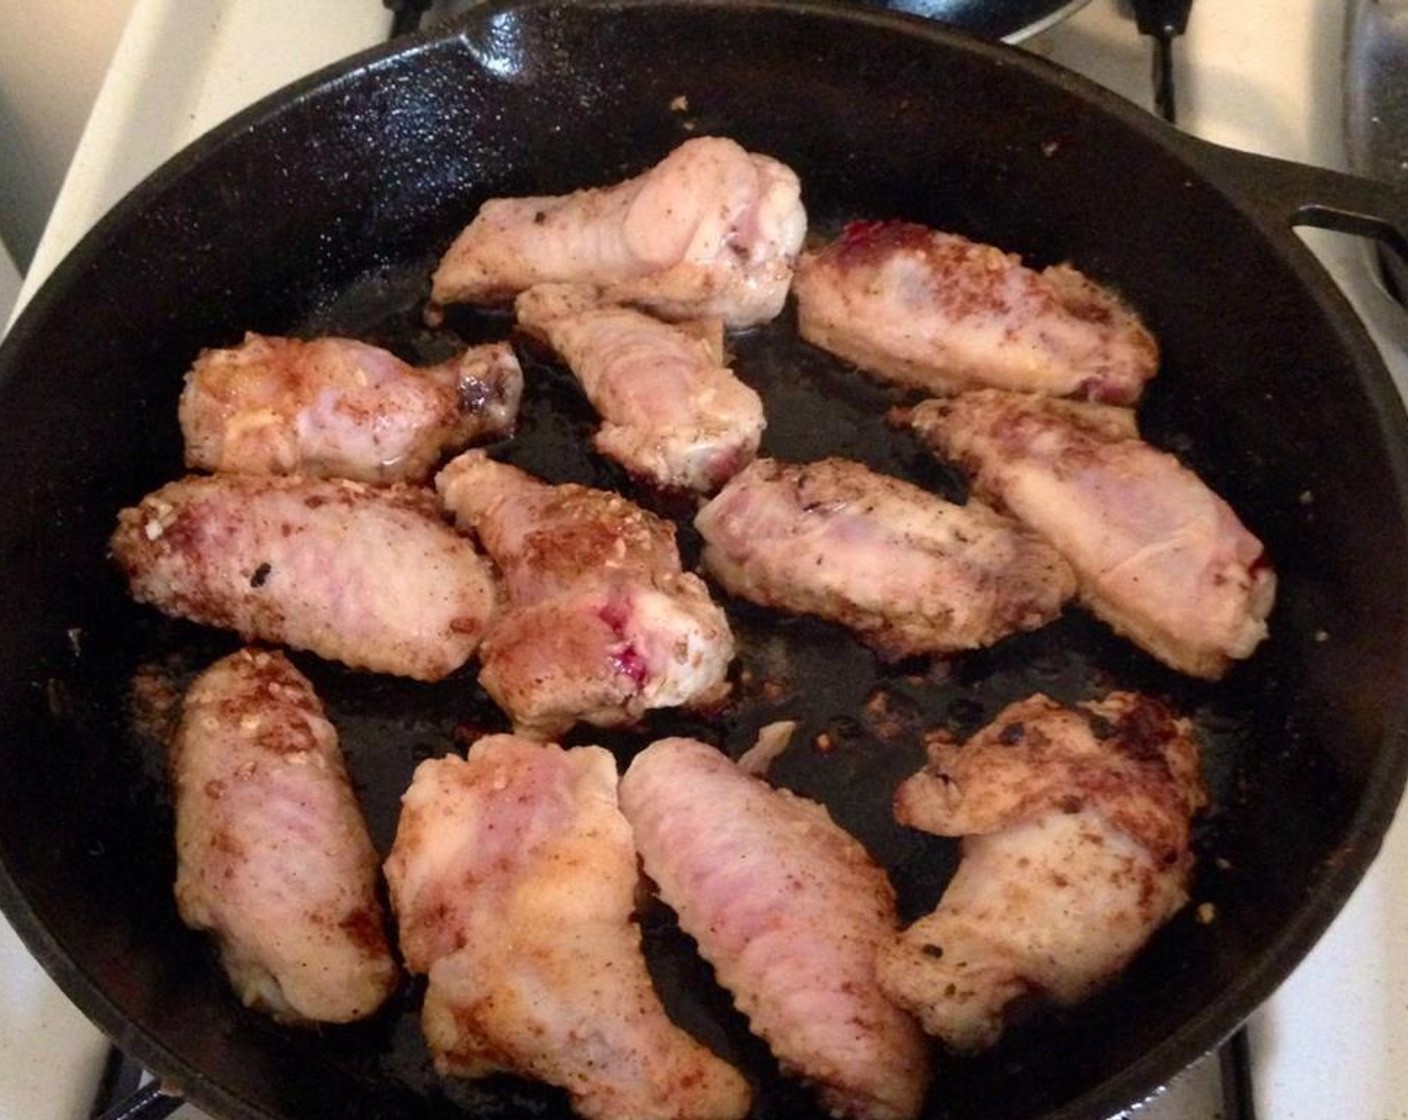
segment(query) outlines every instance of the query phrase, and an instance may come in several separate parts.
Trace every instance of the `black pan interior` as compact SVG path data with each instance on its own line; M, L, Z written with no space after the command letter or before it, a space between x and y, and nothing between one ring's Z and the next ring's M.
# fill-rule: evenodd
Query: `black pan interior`
M1076 610L1051 628L945 664L883 666L838 630L731 604L744 649L736 704L716 718L659 717L638 735L600 736L624 758L654 733L685 730L738 753L770 719L796 718L801 726L774 779L824 800L893 872L908 917L932 903L954 863L953 845L900 831L887 817L888 792L919 760L924 729L974 730L1008 701L1036 689L1074 700L1117 686L1149 689L1193 716L1205 734L1214 805L1202 823L1195 899L1109 991L1075 1009L1037 1012L987 1056L941 1060L927 1116L949 1118L1103 1117L1147 1093L1233 1028L1310 947L1370 860L1402 787L1408 508L1400 408L1369 346L1290 236L1272 237L1129 108L1036 61L911 21L797 3L492 6L452 33L371 55L261 105L175 161L107 219L38 295L0 352L0 472L9 484L0 535L0 851L5 909L71 996L122 1044L209 1109L230 1117L564 1115L560 1094L513 1080L448 1085L432 1075L419 1037L414 984L371 1024L310 1034L280 1030L236 1006L203 939L180 926L171 903L171 822L158 740L175 689L235 642L132 605L103 553L116 510L181 471L175 403L183 372L201 346L231 344L245 331L351 333L421 359L508 330L503 317L458 312L436 332L419 319L434 258L486 196L563 191L637 172L691 134L726 133L799 169L814 229L826 233L850 217L909 217L1018 250L1039 265L1068 259L1123 292L1145 315L1164 347L1164 368L1140 413L1148 436L1198 469L1266 542L1283 580L1270 644L1217 686L1190 681L1157 666ZM795 341L790 317L734 339L735 366L768 400L767 453L800 459L843 453L957 496L962 481L883 421L903 398ZM372 678L299 657L327 699L383 849L413 764L503 723L466 671L436 687ZM807 1115L811 1098L779 1077L660 908L645 914L653 966L672 1010L756 1080L759 1118ZM499 452L541 474L634 490L584 447L591 414L558 369L526 349L531 399L521 439Z

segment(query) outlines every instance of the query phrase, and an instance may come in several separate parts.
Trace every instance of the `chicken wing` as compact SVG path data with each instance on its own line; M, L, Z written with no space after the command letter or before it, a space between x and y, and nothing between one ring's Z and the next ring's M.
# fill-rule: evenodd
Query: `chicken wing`
M442 1074L479 1077L503 1070L564 1086L580 1116L605 1120L732 1120L748 1111L750 1093L740 1074L671 1023L651 984L633 914L639 872L631 832L618 807L615 759L600 747L563 748L507 736L479 739L464 759L449 757L421 763L403 800L401 820L386 869L407 967L430 978L421 1020L436 1067Z
M786 1071L815 1085L830 1115L872 1120L900 1120L918 1114L929 1078L927 1049L917 1023L890 1003L876 987L875 960L879 947L894 938L897 924L893 888L859 843L834 823L823 806L753 778L713 747L688 739L665 739L652 744L635 758L621 782L621 805L634 830L645 869L757 1034L766 1040Z
M434 681L449 674L471 657L495 610L496 594L489 566L472 545L442 521L432 495L422 489L399 485L381 489L349 481L246 475L190 477L168 484L121 513L109 545L136 598L174 616L237 631L246 638L287 644L359 668Z
M1040 992L1062 1003L1075 1003L1112 978L1186 901L1193 861L1189 819L1205 802L1197 747L1190 725L1148 697L1115 692L1102 701L1066 709L1040 694L1012 705L962 747L943 740L932 745L928 766L898 787L894 807L901 823L943 835L964 836L962 861L935 911L916 922L879 952L879 984L890 997L919 1016L927 1030L958 1050L989 1047L1001 1036L1004 1011L1017 997Z
M1042 535L1064 555L1076 572L1081 600L1112 627L1173 668L1197 677L1215 679L1224 674L1233 660L1247 658L1267 635L1267 619L1274 601L1276 580L1260 541L1243 526L1232 509L1174 457L1138 439L1128 410L987 390L924 403L912 411L912 426L936 451L961 463L970 473L978 492Z
M736 328L775 318L783 306L806 227L798 179L788 167L769 157L751 154L726 137L698 137L685 142L649 171L612 187L588 189L564 196L492 199L449 248L433 277L432 304L501 302L538 283L558 281L599 285L603 303L636 303L670 319L718 317Z
M834 458L799 466L761 458L739 474L698 514L695 523L705 541L704 567L733 595L793 612L813 614L848 626L883 655L890 658L984 647L1013 632L1037 628L1053 619L1074 590L1074 577L1058 553L1034 534L975 501L960 507L901 480L875 473L859 463Z
M348 776L336 734L309 682L281 653L244 649L212 665L190 686L169 756L175 799L178 870L175 893L181 917L189 926L213 933L227 973L243 1002L282 1021L344 1023L370 1016L396 988L399 974L385 937L383 912L376 896L377 859Z
M179 407L187 467L202 470L347 478L377 484L426 481L441 457L478 441L498 438L512 433L522 392L522 372L510 347L501 343L472 348L442 364L414 369L386 351L355 340L331 337L305 341L248 333L240 347L202 351L187 376Z
M560 285L544 285L529 290L515 302L519 324L545 340L566 361L604 422L593 440L596 448L635 475L661 488L713 492L755 456L765 423L761 398L722 364L722 327L717 319L703 324L669 325L628 307L577 307L561 298Z
M794 284L801 337L886 380L940 394L984 385L1118 403L1134 403L1158 366L1158 345L1134 312L1111 293L1066 264L1036 272L1021 265L1021 258L987 245L911 223L870 221L852 223L833 244L801 258Z
M635 723L647 710L675 706L702 707L717 703L728 693L727 672L735 650L726 618L698 577L682 572L672 525L615 494L576 485L551 486L509 465L491 461L480 452L468 452L454 459L436 478L436 487L461 528L475 533L504 576L510 604L487 637L481 651L481 685L512 718L519 734L551 739L579 721L606 727Z

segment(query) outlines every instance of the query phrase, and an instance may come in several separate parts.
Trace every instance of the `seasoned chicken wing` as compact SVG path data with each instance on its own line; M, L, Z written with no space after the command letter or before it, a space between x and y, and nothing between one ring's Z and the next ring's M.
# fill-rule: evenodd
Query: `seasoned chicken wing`
M1178 460L1139 439L1129 410L986 390L923 403L912 412L912 426L936 451L961 463L969 471L978 492L1042 535L1064 555L1076 572L1081 601L1113 628L1174 669L1211 680L1223 675L1233 660L1248 657L1266 636L1277 583L1260 541L1243 526L1232 509Z
M431 297L434 304L501 302L538 283L557 281L598 285L602 303L636 303L670 319L717 316L736 328L776 318L784 303L807 224L798 179L788 167L766 156L751 154L726 137L699 137L685 142L647 172L612 187L587 189L566 196L492 199L449 248L434 275Z
M474 451L455 458L435 479L441 497L461 528L476 534L503 574L510 604L482 645L480 683L510 716L520 734L549 739L581 720L599 727L633 723L651 708L708 706L727 694L726 675L735 650L727 620L699 578L681 570L673 526L616 494L572 484L555 487Z
M630 828L618 809L615 759L600 747L563 748L507 736L491 736L475 742L466 759L448 757L421 763L403 800L401 820L386 869L407 967L430 978L421 1020L436 1067L443 1074L481 1078L500 1069L564 1086L580 1116L605 1120L733 1120L748 1111L750 1091L739 1073L671 1023L654 991L641 950L641 934L632 917L639 872Z
M188 690L169 756L176 815L177 878L174 890L182 919L193 928L210 931L219 945L222 961L243 1003L289 1023L344 1023L370 1016L395 989L399 975L384 932L384 916L376 895L377 859L347 773L336 734L309 682L281 653L245 649L215 663Z
M168 484L121 513L109 545L136 598L174 616L237 631L246 638L286 644L359 668L435 681L458 668L474 653L496 607L496 594L490 567L471 544L442 521L434 499L426 490L400 485L378 489L357 482L249 475L190 477Z
M859 843L837 826L822 805L770 786L745 772L716 749L690 739L665 739L652 744L635 758L621 782L621 805L634 830L645 870L758 1035L768 1042L784 1070L815 1085L830 1115L868 1120L900 1120L918 1114L929 1078L927 1049L917 1024L880 994L875 977L875 955L896 933L895 899L890 884Z
M718 320L673 326L626 307L579 307L562 298L561 285L546 285L531 289L515 302L519 323L548 342L570 367L604 422L593 440L596 448L635 475L659 487L711 493L754 458L765 423L761 398L723 365L722 328Z
M1158 345L1136 315L1114 295L1066 264L1036 272L1022 265L1019 257L962 237L910 223L869 221L850 224L836 241L800 260L794 286L801 337L884 379L937 393L987 386L1132 404L1157 369Z
M213 471L339 477L380 484L400 481L425 482L441 457L478 441L498 438L513 432L522 390L522 372L511 349L503 342L472 348L444 363L415 370L384 350L347 338L322 338L306 341L248 333L240 347L202 351L187 376L179 407L187 467Z
M919 1016L927 1030L958 1050L991 1046L1002 1033L1004 1010L1018 997L1039 992L1065 1004L1078 1001L1112 978L1186 901L1191 871L1190 818L1205 802L1197 747L1189 724L1149 697L1115 692L1102 701L1067 709L1041 695L1011 705L962 747L944 740L932 744L928 766L898 787L895 814L902 823L943 835L964 836L962 861L935 911L913 924L879 953L879 981L886 994Z
M761 458L739 474L695 517L705 542L704 567L733 595L793 612L813 614L848 626L883 655L891 658L982 647L1016 631L1033 629L1051 621L1074 590L1074 578L1063 559L1039 537L976 501L960 507L900 480L876 473L859 463L834 458L799 466Z

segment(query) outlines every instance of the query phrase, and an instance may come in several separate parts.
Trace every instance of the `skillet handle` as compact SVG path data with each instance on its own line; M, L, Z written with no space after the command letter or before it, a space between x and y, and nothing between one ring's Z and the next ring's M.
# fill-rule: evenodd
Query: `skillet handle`
M1271 236L1287 237L1295 227L1307 226L1365 238L1361 260L1336 276L1341 288L1347 293L1381 351L1408 354L1408 202L1408 190L1394 184L1224 147L1179 133L1188 156L1209 181L1218 184L1256 217ZM1400 393L1408 402L1408 376L1394 369Z
M1408 191L1388 183L1262 155L1248 153L1185 137L1191 156L1235 197L1240 198L1269 224L1284 229L1297 226L1309 226L1371 238L1395 252L1408 268Z

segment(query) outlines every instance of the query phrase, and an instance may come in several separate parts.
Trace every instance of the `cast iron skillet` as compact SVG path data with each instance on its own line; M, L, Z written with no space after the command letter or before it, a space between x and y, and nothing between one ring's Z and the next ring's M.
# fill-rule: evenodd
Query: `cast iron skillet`
M918 764L922 729L974 730L1007 701L1037 689L1071 700L1122 685L1165 695L1202 728L1214 805L1198 829L1202 858L1190 905L1107 992L1072 1010L1038 1009L984 1057L939 1060L930 1118L1101 1118L1142 1097L1227 1035L1288 974L1327 925L1375 854L1404 784L1408 643L1408 477L1403 411L1369 339L1289 227L1305 220L1403 238L1402 197L1341 176L1221 151L1182 137L1083 80L1029 57L903 17L797 3L531 3L491 5L453 30L365 54L264 101L176 158L107 217L36 296L0 351L0 465L8 507L0 529L0 891L7 914L60 985L121 1047L215 1115L242 1118L564 1115L561 1094L511 1079L450 1085L432 1075L420 1040L413 983L373 1023L316 1033L284 1031L239 1008L202 937L181 927L171 901L171 825L159 740L171 691L236 642L130 604L104 550L117 510L181 471L175 405L182 374L200 347L233 343L244 331L353 333L420 358L508 330L505 318L462 313L433 333L418 318L435 256L488 195L566 190L639 171L691 134L726 133L799 169L815 230L834 231L845 218L905 216L1019 250L1038 265L1067 259L1124 291L1164 344L1164 367L1140 412L1147 434L1197 468L1266 542L1283 580L1270 643L1216 686L1164 671L1075 609L1050 628L934 668L910 662L886 669L837 630L731 605L746 668L733 709L714 720L658 719L639 736L605 736L624 761L649 734L685 729L738 753L764 721L791 716L802 726L773 778L824 800L891 870L909 918L933 903L954 863L953 845L899 830L885 807L896 780ZM844 453L956 496L960 479L883 422L901 398L795 341L790 318L735 339L736 366L768 399L766 452L796 459ZM390 843L399 796L415 763L501 722L466 671L435 687L353 674L302 656L341 729L378 844ZM660 907L644 915L652 964L671 1010L756 1080L758 1117L807 1115L812 1098L777 1075ZM552 478L627 485L584 448L591 415L561 373L529 352L530 404L521 439L499 452Z
M860 0L866 7L910 13L957 27L990 39L1016 42L1024 40L1055 24L1086 5L1089 0ZM398 12L393 21L393 35L419 26L422 13L431 6L431 0L387 0L387 6ZM479 0L458 0L454 3L437 5L439 10L461 11L473 6Z

